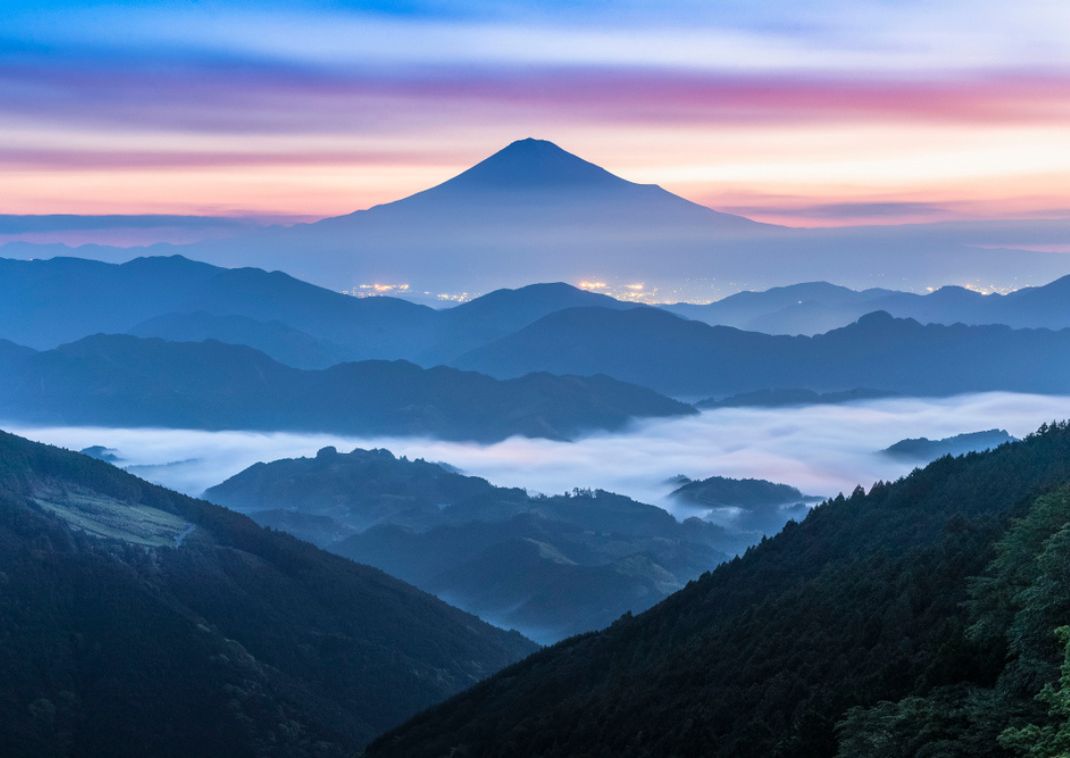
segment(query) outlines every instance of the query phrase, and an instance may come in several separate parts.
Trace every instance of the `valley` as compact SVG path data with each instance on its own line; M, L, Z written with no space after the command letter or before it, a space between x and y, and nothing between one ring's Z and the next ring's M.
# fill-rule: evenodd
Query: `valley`
M27 437L77 450L101 444L118 452L120 466L135 467L138 475L194 496L258 462L313 455L328 445L347 452L355 448L389 450L395 455L444 463L503 487L522 487L534 493L561 494L577 487L608 490L663 507L680 516L688 513L670 498L672 478L680 474L697 479L715 475L767 479L792 485L809 494L828 496L850 491L859 483L893 479L909 472L918 462L885 456L880 451L904 438L925 436L935 439L985 429L996 423L1019 438L1049 419L1070 413L1070 397L990 393L939 399L896 398L839 405L798 406L783 408L723 408L680 419L637 423L619 433L585 435L570 443L518 437L486 445L405 437L166 429L7 425L11 431Z

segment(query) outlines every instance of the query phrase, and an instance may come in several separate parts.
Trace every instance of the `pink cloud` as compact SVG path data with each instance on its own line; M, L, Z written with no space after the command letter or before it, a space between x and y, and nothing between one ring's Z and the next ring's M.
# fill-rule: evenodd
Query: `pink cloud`
M926 168L934 186L905 187L913 175L876 189L850 186L865 174L832 180L812 171L804 175L813 187L782 179L780 161L802 157L800 135L815 137L846 127L878 127L882 135L844 149L835 160L863 162L885 156L889 137L909 152L913 134L941 129L947 140L930 151L993 128L1001 129L1000 142L970 148L1008 160L992 163L992 179L1009 197L1036 198L1015 206L1016 214L1065 199L1065 170L1056 166L1049 177L1033 177L1015 166L1030 129L1070 129L1070 72L1031 70L932 76L926 79L891 75L720 73L643 68L547 67L355 67L343 70L285 65L159 61L143 66L87 60L81 65L22 59L0 65L0 124L19 136L0 146L0 164L10 175L0 185L9 209L27 212L78 211L91 201L96 211L173 210L207 212L236 206L318 215L343 212L393 199L441 181L508 141L535 131L630 177L638 162L643 181L659 181L690 197L707 198L711 205L749 205L725 199L725 192L800 192L803 206L844 201L931 202L957 216L954 200L974 197L982 191L976 178L954 173L969 160L947 167ZM773 208L757 217L817 224L847 221L852 214ZM745 133L752 125L770 145L749 145L743 153L717 149L716 134ZM679 127L691 140L667 141L634 160L630 145L649 145L649 135L670 136ZM739 176L724 179L717 161L746 163ZM697 178L672 178L672 168L694 168ZM90 198L71 191L80 182L97 187ZM906 217L919 220L940 214L914 208ZM808 159L817 166L826 158L816 147Z
M0 73L8 113L43 121L65 118L80 122L183 128L200 133L252 130L265 133L293 133L345 129L377 134L437 111L452 119L463 119L467 108L479 108L478 118L535 112L576 120L596 121L610 118L638 123L807 123L842 120L1025 124L1070 122L1070 74L1043 72L998 73L922 80L884 77L737 75L618 69L515 69L498 72L460 69L410 68L391 73L372 70L347 73L283 69L182 69L116 70L11 66Z

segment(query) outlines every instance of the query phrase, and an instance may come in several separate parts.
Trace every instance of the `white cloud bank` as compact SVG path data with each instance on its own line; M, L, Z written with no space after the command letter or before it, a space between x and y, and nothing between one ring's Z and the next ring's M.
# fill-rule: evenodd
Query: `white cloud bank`
M76 450L97 444L116 449L137 475L194 495L256 462L313 454L327 444L346 452L354 448L386 447L396 454L445 462L504 486L520 486L543 493L559 493L575 487L600 487L668 508L668 478L679 473L695 478L715 475L764 478L797 486L808 494L829 495L907 474L912 465L880 455L878 451L905 437L938 437L999 427L1020 438L1047 421L1070 418L1070 397L988 393L941 399L900 399L835 406L769 409L720 409L689 418L638 424L625 433L596 435L571 443L515 438L489 446L408 438L365 438L323 434L82 427L27 427L4 425L9 432Z

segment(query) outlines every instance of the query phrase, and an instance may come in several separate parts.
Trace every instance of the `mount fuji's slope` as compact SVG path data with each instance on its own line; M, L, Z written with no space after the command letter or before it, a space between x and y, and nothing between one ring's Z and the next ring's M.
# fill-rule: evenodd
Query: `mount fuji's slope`
M441 282L446 287L465 287L466 283L542 281L548 279L578 279L575 263L588 270L596 257L601 267L642 268L651 249L682 244L777 231L771 227L692 203L659 187L629 182L544 140L526 139L515 142L448 181L400 200L288 230L272 230L233 242L209 242L190 249L194 257L233 264L278 267L325 286L348 287L360 282L393 281ZM558 270L558 276L540 276Z
M621 232L643 224L652 238L681 227L716 229L723 232L742 232L775 229L739 216L722 213L686 200L656 185L632 183L547 141L528 138L513 143L450 180L412 196L365 211L319 222L318 227L342 225L373 215L386 219L406 219L417 213L419 220L461 233L477 225L510 229L520 225L565 226L580 234L585 227L598 227L608 224L622 225Z

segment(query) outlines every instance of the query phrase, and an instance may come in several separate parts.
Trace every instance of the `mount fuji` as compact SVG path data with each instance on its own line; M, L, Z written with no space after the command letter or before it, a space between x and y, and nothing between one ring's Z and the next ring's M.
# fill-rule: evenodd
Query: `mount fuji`
M1070 221L997 222L813 229L799 229L770 225L710 209L653 185L630 182L543 139L520 139L442 184L399 200L313 223L261 229L188 245L141 248L78 247L73 255L121 262L140 255L172 252L219 265L277 269L336 291L372 283L408 283L411 291L478 293L540 281L602 280L614 284L642 282L645 294L657 290L664 299L710 299L746 288L756 289L821 279L856 288L879 287L919 291L946 284L1012 288L1043 283L1070 272L1070 256L1013 249L1015 244L1070 243ZM71 248L14 243L0 248L0 255L17 258L72 254Z

